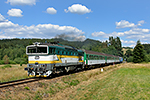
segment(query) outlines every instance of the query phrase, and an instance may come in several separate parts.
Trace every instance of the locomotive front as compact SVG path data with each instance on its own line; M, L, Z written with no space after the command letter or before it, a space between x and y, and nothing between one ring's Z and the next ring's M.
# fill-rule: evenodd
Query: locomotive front
M35 44L34 42L34 45L27 46L26 49L26 53L28 56L28 63L26 68L24 69L28 71L28 76L41 76L45 77L49 76L52 72L52 65L50 63L50 59L51 61L53 57L51 56L53 55L49 55L49 50L48 45L44 45L36 42Z

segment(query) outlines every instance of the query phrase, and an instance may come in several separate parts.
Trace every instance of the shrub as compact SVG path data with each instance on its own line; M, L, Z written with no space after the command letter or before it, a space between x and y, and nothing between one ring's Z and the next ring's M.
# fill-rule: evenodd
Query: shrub
M131 57L127 58L127 62L133 62L133 56L129 56Z
M11 68L12 66L10 64L6 64L8 65L4 65L2 68L4 69L7 68Z
M4 64L4 61L2 60L0 60L0 65Z
M5 64L9 64L9 59L7 55L6 54L3 58Z
M30 90L30 88L28 87L26 87L23 89Z
M26 62L26 58L15 58L14 61L18 64L22 64L20 63L25 64L28 62Z
M16 64L16 62L12 60L10 60L9 63L12 64Z
M74 86L78 85L80 83L79 80L72 80L69 85Z

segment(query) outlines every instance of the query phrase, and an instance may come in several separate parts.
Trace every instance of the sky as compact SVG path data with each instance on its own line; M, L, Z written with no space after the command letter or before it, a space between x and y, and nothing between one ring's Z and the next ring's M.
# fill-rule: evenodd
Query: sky
M109 40L109 36L119 37L122 42L122 46L127 47L134 47L139 39L142 44L150 43L150 8L149 3L150 5L150 0L0 0L0 39L23 38L34 38L49 39L53 38L58 37L72 41L83 41L88 38L96 40L103 41Z

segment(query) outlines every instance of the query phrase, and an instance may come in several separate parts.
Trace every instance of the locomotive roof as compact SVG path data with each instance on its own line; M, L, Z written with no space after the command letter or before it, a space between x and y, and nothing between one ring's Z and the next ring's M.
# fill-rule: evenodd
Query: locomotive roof
M63 49L63 48L66 49L70 49L75 50L79 52L83 51L82 50L75 48L75 47L63 45L56 42L52 42L48 43L36 43L33 45L37 44L35 45L42 45L51 46L58 47L59 49L59 47Z

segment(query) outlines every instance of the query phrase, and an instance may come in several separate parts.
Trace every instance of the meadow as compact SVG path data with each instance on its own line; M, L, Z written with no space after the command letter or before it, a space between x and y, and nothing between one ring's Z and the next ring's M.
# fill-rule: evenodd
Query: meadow
M24 68L28 65L24 64L21 66L19 65L21 64L7 64L5 65L0 65L0 82L4 82L20 79L27 78L28 76L27 75L27 71L24 70Z
M71 99L76 100L123 100L132 99L136 100L141 99L139 100L149 99L150 97L150 64L148 63L137 64L129 63L123 63L116 65L112 65L104 67L104 73L103 71L102 73L100 68L94 69L89 70L64 76L59 80L55 82L44 81L36 83L36 84L32 83L32 84L26 86L22 86L17 88L13 88L13 92L9 91L12 89L10 89L4 93L0 93L0 99L18 99L45 100L50 99L54 100L58 100L62 99L69 100ZM7 68L10 69L12 68Z

